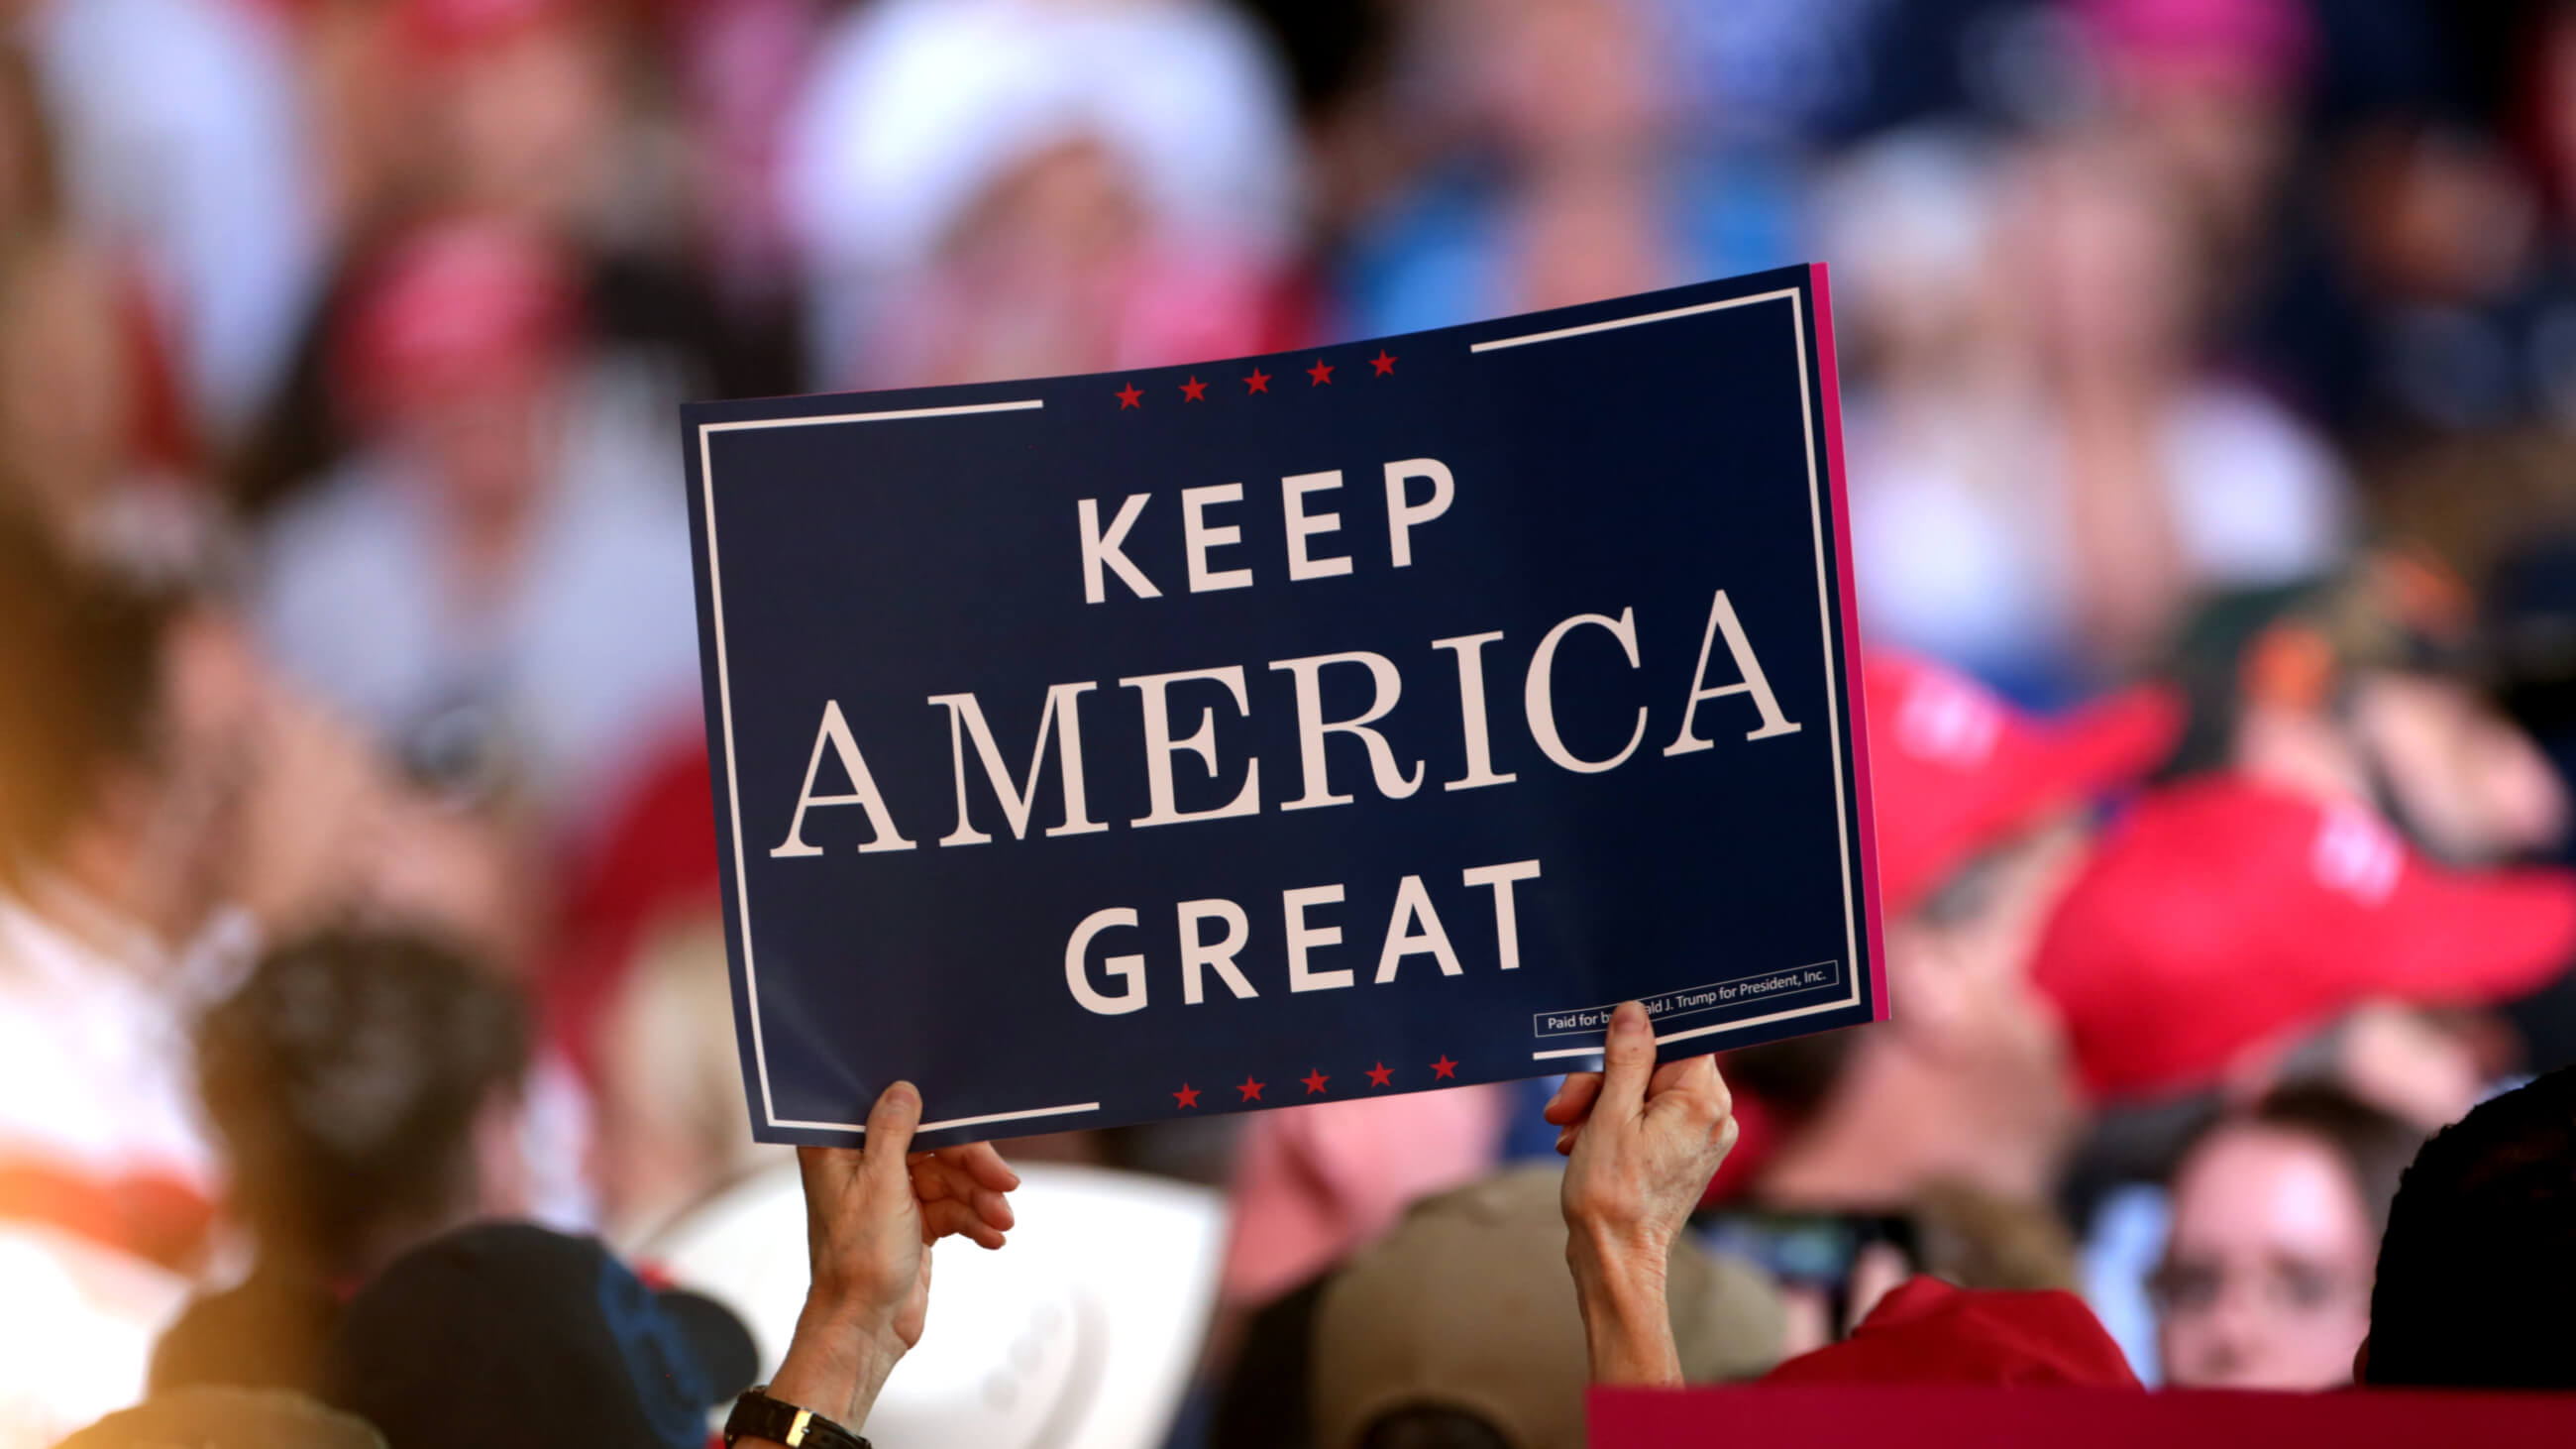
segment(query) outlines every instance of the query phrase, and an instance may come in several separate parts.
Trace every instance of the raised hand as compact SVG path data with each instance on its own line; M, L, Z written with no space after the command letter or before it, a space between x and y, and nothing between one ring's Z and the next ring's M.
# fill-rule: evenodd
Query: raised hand
M1015 1220L1005 1194L1020 1182L988 1142L911 1154L922 1106L918 1091L907 1081L887 1086L871 1110L865 1148L800 1147L797 1154L806 1199L811 1277L806 1304L770 1394L857 1429L895 1362L918 1341L925 1327L934 1241L953 1234L999 1249Z
M1557 1148L1569 1157L1561 1198L1569 1232L1567 1252L1585 1319L1594 1380L1605 1383L1677 1383L1680 1377L1664 1294L1667 1259L1675 1239L1737 1136L1729 1095L1709 1055L1657 1065L1651 1023L1642 1005L1631 1001L1616 1008L1605 1044L1603 1072L1571 1074L1543 1115L1561 1129Z

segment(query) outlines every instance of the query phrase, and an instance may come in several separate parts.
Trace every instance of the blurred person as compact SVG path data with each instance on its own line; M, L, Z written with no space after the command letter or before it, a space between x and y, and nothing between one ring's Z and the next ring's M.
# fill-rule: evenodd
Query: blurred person
M431 203L453 209L510 215L538 229L576 236L613 201L615 142L619 114L614 50L602 7L585 0L401 0L395 37L413 64L424 184L434 188Z
M2334 180L2347 268L2336 279L2346 289L2355 353L2332 379L2348 390L2353 431L2383 450L2403 451L2441 437L2536 425L2563 430L2576 421L2576 355L2567 332L2576 319L2576 262L2552 236L2536 185L2496 139L2464 124L2394 119L2365 129L2345 143Z
M814 376L833 385L906 386L1133 366L1256 350L1270 343L1276 271L1293 237L1297 158L1284 83L1261 35L1233 9L1204 0L896 0L853 10L829 31L787 130L781 186L806 268Z
M490 1222L443 1233L405 1252L354 1293L327 1338L323 1398L380 1429L394 1449L586 1443L704 1449L708 1413L748 1387L758 1364L748 1329L722 1304L682 1289L654 1289L597 1243L524 1223Z
M515 1122L532 1049L526 1010L509 985L454 951L422 937L340 933L309 938L268 954L241 989L208 1012L195 1028L197 1074L203 1106L223 1147L226 1211L253 1239L252 1266L238 1285L196 1299L160 1339L152 1370L156 1390L202 1383L315 1391L320 1385L321 1353L347 1294L412 1245L474 1218L520 1215L530 1204Z
M2389 1210L2369 1303L2369 1333L2352 1367L2359 1382L2374 1387L2567 1391L2576 1388L2576 1333L2564 1308L2576 1283L2576 1069L2562 1068L2487 1101L2435 1135L2405 1170Z
M2497 1077L2563 1051L2568 968L2576 959L2576 883L2559 871L2469 871L2428 860L2359 801L2318 799L2245 774L2217 774L2149 792L2110 832L2059 904L2039 944L2033 979L2058 1012L2093 1119L2060 1189L2068 1214L2088 1231L2088 1282L2097 1306L2147 1365L2156 1342L2146 1293L2168 1210L2161 1192L2201 1122L2286 1084L2330 1085L2427 1132L2465 1112Z
M114 251L135 254L177 349L189 413L220 438L240 430L283 370L323 252L321 196L289 35L273 9L229 0L38 0L23 27L63 137L62 177L76 224Z
M670 720L695 717L697 660L684 519L674 499L644 495L634 482L659 470L639 454L643 438L588 428L569 394L586 336L573 277L555 245L504 218L453 217L408 234L376 261L337 342L344 400L372 445L276 520L267 537L257 608L262 632L283 665L370 729L414 769L473 796L520 794L558 828L574 820Z
M594 1442L700 1449L707 1441L706 1410L741 1389L759 1367L747 1331L728 1309L692 1293L651 1289L597 1243L511 1222L468 1227L411 1249L352 1298L326 1350L326 1401L375 1423L397 1449L469 1443L494 1449ZM1014 1220L1006 1194L1019 1182L988 1142L910 1154L922 1107L918 1090L895 1082L871 1108L865 1149L799 1148L807 1208L812 1283L776 1376L747 1395L726 1437L742 1445L824 1441L821 1427L794 1421L799 1409L858 1435L888 1374L925 1329L934 1242L954 1234L999 1249ZM787 1407L772 1430L747 1423L756 1395Z
M2143 145L2159 169L2176 178L2191 220L2213 253L2220 278L2237 275L2257 260L2276 206L2279 188L2297 147L2308 82L2320 46L2319 23L2306 0L2078 0L2073 9L2085 54L2117 125Z
M2040 940L2033 979L2062 1015L2079 1076L2095 1100L2140 1104L2164 1102L2278 1074L2300 1048L2356 1009L2389 1003L2416 1008L2483 1007L2521 995L2557 978L2576 957L2576 876L2548 869L2465 872L2427 861L2367 810L2348 802L2327 805L2253 781L2215 776L2156 791L2137 802L2107 836L2056 907ZM2390 1040L2384 1033L2337 1041L2325 1070L2391 1111L2415 1110L2428 1128L2467 1109L2481 1074L2458 1064L2464 1047Z
M1424 7L1412 48L1417 129L1457 133L1454 153L1357 229L1344 262L1346 331L1362 336L1418 330L1590 301L1794 261L1798 220L1785 168L1755 152L1704 153L1691 145L1670 56L1657 48L1653 12L1639 0L1512 0L1503 4L1448 3Z
M1942 225L1903 265L1863 266L1854 312L1875 370L1852 407L1853 515L1865 610L1882 639L1952 660L2028 698L2053 698L2144 662L2198 589L2302 578L2336 559L2346 531L2343 471L2318 440L2273 401L2203 366L2210 276L2164 176L2117 135L2086 132L1988 156L1949 147L1873 155L1837 213L1842 237L1827 254L1860 256L1919 214ZM1919 299L1886 302L1895 325L1877 333L1871 308L1888 294L1880 281L1959 288L1979 305L1949 310Z
M165 534L188 537L210 531L212 507L184 485L197 461L195 430L172 365L170 329L131 253L98 242L72 214L58 129L52 122L38 71L25 46L0 35L0 506L27 508L71 548L142 556L170 552Z
M349 314L364 303L385 246L457 212L499 218L560 248L585 321L584 345L562 388L568 430L630 454L614 471L631 489L661 498L677 403L690 396L772 394L790 390L795 374L772 276L766 307L720 293L708 269L727 241L699 208L753 183L717 173L666 81L712 68L730 76L760 66L773 110L797 69L793 25L752 54L658 54L643 43L660 25L717 38L768 0L727 0L685 7L620 5L597 0L316 0L295 9L316 102L326 113L343 225L314 307L304 314L292 365L244 444L226 459L226 492L245 508L269 512L371 441L368 420L347 415L343 340ZM800 8L807 0L778 0L771 10Z
M229 820L241 797L232 759L251 735L253 703L221 634L185 619L176 600L126 587L78 567L21 522L0 515L0 821L0 1067L11 1086L0 1094L0 1216L37 1218L162 1263L185 1263L203 1240L215 1162L193 1114L182 1045L190 998L221 978L236 935L219 924Z
M2325 802L2354 802L2374 811L2435 859L2458 865L2493 864L2552 850L2567 837L2571 816L2568 792L2531 739L2499 709L2484 687L2490 644L2480 637L2473 599L2464 584L2437 562L2412 551L2380 550L2335 575L2217 597L2198 612L2178 637L2169 671L2191 701L2192 720L2172 768L2178 776L2225 770Z
M13 1087L0 1097L0 1215L45 1221L161 1263L190 1264L203 1243L217 1168L187 1075L186 1025L246 969L259 937L354 912L435 922L490 940L504 857L478 829L419 799L323 713L279 685L228 612L203 598L138 586L74 560L18 518L0 514L0 782L0 1063Z
M1695 1226L1713 1245L1743 1254L1780 1277L1791 1301L1793 1353L1836 1338L1911 1271L1940 1271L1976 1287L2064 1287L2074 1280L2072 1244L2053 1206L2060 1171L2085 1121L2061 1025L2029 978L2039 930L2089 848L2094 802L2147 774L2171 744L2180 722L2175 702L2154 688L2113 697L2054 721L2025 715L1967 676L1925 660L1882 651L1864 661L1891 1019L1864 1030L1794 1039L1728 1053L1743 1139Z
M2380 1237L2400 1175L2425 1140L2420 1131L2335 1089L2309 1087L2275 1091L2249 1110L2218 1117L2185 1151L2172 1184L2172 1227L2154 1282L2164 1382L2177 1387L2306 1390L2331 1388L2351 1382L2355 1351L2367 1333L2370 1285Z
M1891 1017L1865 1030L1748 1049L1735 1055L1741 1077L1773 1082L1785 1120L1742 1188L1766 1206L1901 1211L1937 1181L1961 1182L2012 1201L2045 1201L2078 1116L2064 1041L2029 973L2039 931L2087 848L2090 802L2149 771L2175 735L2174 704L2153 690L2112 698L2058 722L2030 718L1962 674L1912 657L1880 653L1865 661Z

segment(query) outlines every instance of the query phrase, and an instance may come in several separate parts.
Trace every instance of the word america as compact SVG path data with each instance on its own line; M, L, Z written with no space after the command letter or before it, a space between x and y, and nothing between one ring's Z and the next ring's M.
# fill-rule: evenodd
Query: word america
M1267 669L1291 676L1299 749L1300 793L1275 805L1282 813L1351 804L1355 795L1335 790L1325 742L1338 733L1362 743L1374 789L1386 799L1408 799L1422 787L1427 769L1419 758L1406 770L1377 724L1398 705L1404 680L1396 663L1383 654L1362 650L1269 661ZM1083 756L1080 697L1100 688L1097 680L1049 684L1025 775L1016 782L975 693L931 694L926 704L946 711L955 795L955 826L935 844L959 848L993 840L976 822L969 783L969 746L1015 840L1025 840L1034 812L1051 734L1054 738L1062 819L1045 836L1088 835L1111 827L1092 817ZM1121 678L1117 684L1138 694L1146 768L1147 810L1126 822L1134 829L1257 815L1264 807L1259 757L1244 761L1241 785L1228 803L1197 809L1181 809L1175 763L1182 754L1196 755L1211 784L1232 773L1219 756L1211 686L1222 689L1239 717L1251 715L1246 669L1232 665ZM808 764L783 839L768 852L774 858L815 858L825 851L803 838L808 812L818 808L858 806L872 834L858 854L913 850L918 843L897 824L837 698L823 705ZM1697 721L1702 704L1742 694L1759 712L1749 742L1795 734L1802 725L1786 718L1725 590L1714 593L1675 733L1660 754L1680 756L1714 748ZM1554 700L1555 663L1561 646L1581 629L1607 632L1633 669L1641 667L1638 620L1632 607L1615 616L1579 612L1544 633L1526 666L1520 703L1530 738L1547 760L1569 772L1598 775L1633 758L1648 734L1649 710L1640 704L1626 745L1608 756L1578 756L1559 733ZM1441 787L1453 791L1511 784L1518 773L1494 768L1483 650L1506 635L1492 631L1429 641L1454 659L1465 773ZM1455 490L1445 465L1421 459L1386 465L1394 566L1410 563L1409 529L1444 513ZM1115 547L1150 495L1133 495L1104 534L1094 499L1080 501L1081 536L1095 596L1104 570L1148 598L1159 592ZM1289 564L1292 579L1348 571L1350 559L1312 559L1302 540L1339 524L1334 515L1317 515L1301 535L1296 524L1301 478L1284 479L1291 518ZM1211 528L1186 500L1184 509L1193 589L1242 586L1205 563L1205 549L1234 542L1233 528ZM1327 668L1365 669L1374 689L1367 709L1346 718L1325 718L1321 677ZM1192 688L1199 721L1190 734L1175 737L1173 693ZM847 792L817 795L814 788L828 752L851 782ZM1731 682L1708 683L1711 654L1722 640L1736 673ZM1407 504L1406 482L1425 476L1437 485L1429 502Z

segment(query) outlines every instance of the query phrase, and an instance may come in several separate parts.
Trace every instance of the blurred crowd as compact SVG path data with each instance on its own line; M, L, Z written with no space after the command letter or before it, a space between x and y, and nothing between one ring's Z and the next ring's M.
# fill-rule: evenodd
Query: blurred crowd
M1724 1057L1742 1137L1692 1219L1684 1366L1740 1379L1843 1335L1912 1272L1975 1288L2078 1291L2146 1383L2313 1389L2351 1381L2396 1178L2426 1137L2509 1085L2576 1059L2576 25L2576 3L2267 0L0 0L0 1445L44 1444L158 1385L318 1386L353 1293L451 1228L523 1217L635 1252L784 1153L750 1143L725 977L676 408L680 400L1122 369L1364 338L1821 259L1835 286L1893 1021ZM1199 1184L1229 1223L1201 1314L1162 1328L1186 1384L1122 1443L1352 1449L1405 1393L1477 1410L1500 1434L1366 1443L1550 1445L1583 1372L1561 1256L1544 1261L1552 1319L1483 1356L1405 1352L1509 1317L1531 1240L1525 1158L1553 1162L1543 1082L1027 1140L1012 1156Z

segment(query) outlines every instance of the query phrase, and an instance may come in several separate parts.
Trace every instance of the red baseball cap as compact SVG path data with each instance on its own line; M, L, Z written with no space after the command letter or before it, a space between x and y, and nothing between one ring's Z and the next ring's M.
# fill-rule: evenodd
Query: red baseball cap
M464 387L501 385L545 366L571 345L580 311L577 281L567 258L547 238L499 218L463 217L430 224L398 240L379 257L353 292L335 355L336 370L356 413L377 416L409 399L446 393Z
M1965 1289L1919 1274L1888 1293L1846 1339L1785 1361L1758 1381L1764 1385L1879 1384L1972 1384L2014 1387L2053 1386L2142 1389L2119 1347L2080 1298L2060 1290L2018 1291Z
M1966 675L1918 657L1881 652L1864 661L1882 906L1891 917L1909 911L1975 856L2057 810L2141 777L2164 760L2178 738L2184 718L2180 699L2162 686L2141 686L2051 721L2024 714Z
M2316 1028L2363 1001L2383 997L2428 1005L2488 1004L2536 988L2576 960L2576 875L2552 868L2470 873L2439 867L2416 856L2387 824L2358 804L2325 802L2221 775L2145 797L2108 833L2060 902L2040 942L2033 979L2064 1016L2080 1077L2100 1098L2163 1095L2208 1085L2246 1050Z

